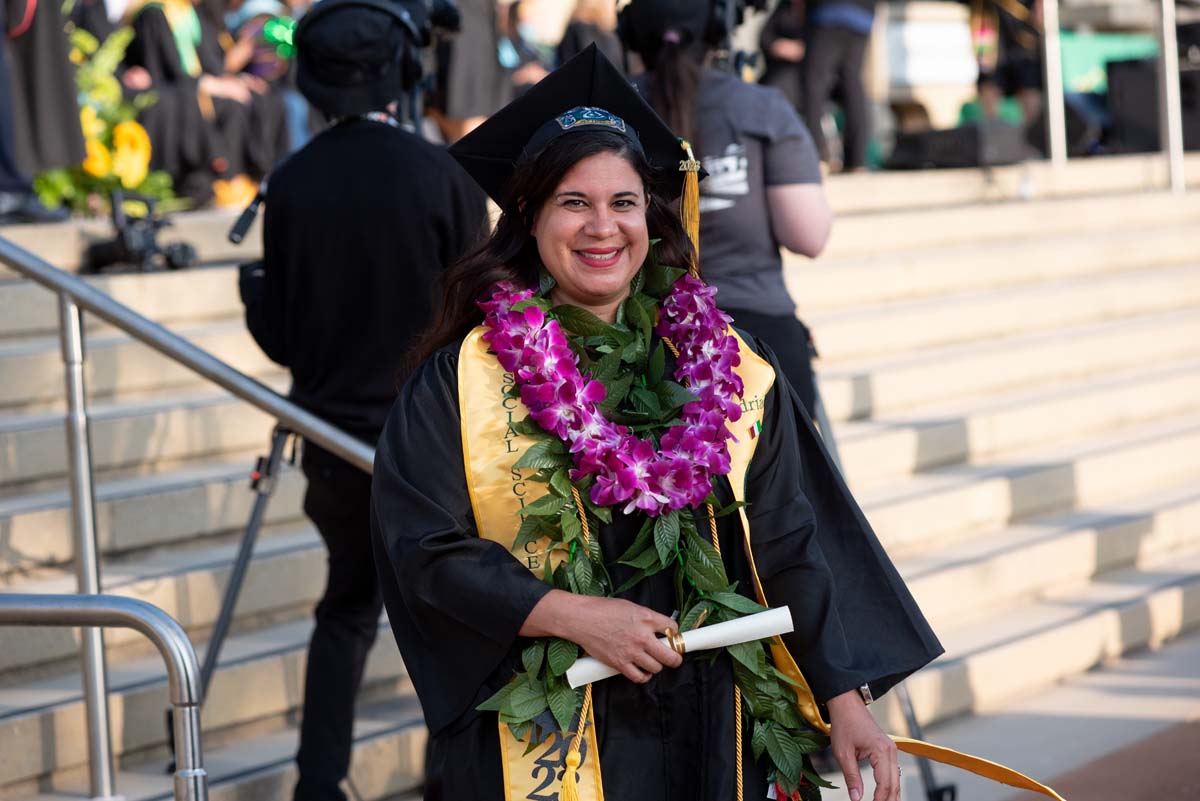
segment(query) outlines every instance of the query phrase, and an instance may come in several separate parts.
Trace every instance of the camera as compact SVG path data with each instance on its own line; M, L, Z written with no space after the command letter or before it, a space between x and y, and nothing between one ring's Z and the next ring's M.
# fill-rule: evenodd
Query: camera
M156 216L153 199L135 195L127 197L121 189L116 189L111 194L112 223L116 233L112 239L91 244L86 248L80 274L96 274L113 267L131 265L144 272L160 269L159 262L165 269L174 270L194 266L198 260L195 248L189 243L181 241L159 244L158 231L171 225L169 220ZM146 204L148 211L144 217L135 217L127 214L124 205L127 200L136 200Z

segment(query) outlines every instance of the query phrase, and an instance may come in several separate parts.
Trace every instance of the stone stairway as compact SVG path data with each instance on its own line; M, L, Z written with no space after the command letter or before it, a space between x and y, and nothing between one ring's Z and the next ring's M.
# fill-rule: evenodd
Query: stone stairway
M943 174L908 179L909 196L882 203L877 189L897 180L831 182L831 193L842 209L827 259L788 259L787 278L821 350L820 380L851 485L947 647L947 655L909 682L919 716L927 724L984 711L1200 624L1200 278L1200 194L1182 199L1111 185L1107 194L981 203L951 191ZM270 420L104 325L92 325L87 347L104 590L153 602L177 618L203 654L251 502L247 473L267 444ZM324 548L299 509L304 479L289 469L279 483L204 715L206 757L214 799L289 799L310 612L324 582ZM7 273L0 277L0 592L70 592L74 588L55 307L50 294ZM73 631L0 628L0 801L69 798L86 784L86 744ZM176 235L194 239L214 265L182 273L91 278L111 294L269 384L287 386L284 374L261 355L242 327L231 254L219 238L229 218L198 215L181 220ZM368 666L351 781L361 798L416 797L426 735L403 666L385 625ZM157 657L138 635L114 630L107 638L120 791L131 800L169 798L165 740L166 679ZM62 234L41 233L47 253L69 267ZM880 705L893 731L904 731L889 704ZM952 205L914 210L924 195Z

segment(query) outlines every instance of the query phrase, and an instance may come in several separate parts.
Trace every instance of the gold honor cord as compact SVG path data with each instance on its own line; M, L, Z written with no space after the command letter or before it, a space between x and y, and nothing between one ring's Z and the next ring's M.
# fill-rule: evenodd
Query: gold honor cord
M511 467L533 441L517 432L512 426L528 415L525 406L505 393L513 378L504 372L481 337L485 330L482 326L469 333L461 348L458 372L461 435L466 478L479 537L497 542L512 551L520 509L544 495L543 486L526 480L527 474ZM548 791L571 751L579 753L581 782L575 782L579 801L604 801L593 714L585 691L586 715L581 713L579 729L571 733L556 733L530 753L525 753L527 744L518 742L504 723L498 723L503 757L506 801L527 801ZM744 383L743 416L729 445L731 468L728 478L735 501L745 502L745 482L758 440L755 427L762 422L765 398L775 380L774 369L731 331L738 341L741 364L735 370ZM892 735L899 750L968 771L1006 785L1037 792L1057 801L1065 801L1053 789L998 763L922 741ZM808 684L780 637L770 643L775 666L799 685L795 688L797 709L816 730L830 733ZM542 577L547 557L556 565L562 552L547 553L548 539L512 552L534 574ZM744 507L738 510L743 532L743 544L754 581L758 601L768 607L752 552L749 521ZM738 793L741 798L741 762L738 758ZM715 518L710 516L710 531L716 528Z
M579 801L576 772L581 763L580 748L592 707L592 684L588 683L585 688L584 698L579 717L579 726L573 738L565 760L566 768L564 773L560 795L560 801ZM585 548L580 558L589 558L585 550L591 538L585 507L576 488L572 485L571 490L576 509L582 528L582 537ZM598 763L598 754L595 755Z

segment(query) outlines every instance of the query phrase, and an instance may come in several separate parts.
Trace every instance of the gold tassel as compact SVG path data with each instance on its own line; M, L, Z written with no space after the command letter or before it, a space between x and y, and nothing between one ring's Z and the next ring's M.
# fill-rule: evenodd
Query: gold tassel
M689 271L694 276L699 277L699 191L698 184L701 165L695 158L690 144L687 140L679 139L680 145L688 157L679 162L679 170L686 173L683 192L680 201L680 220L692 243L694 252L693 258Z
M560 801L579 801L576 773L582 762L581 751L581 745L592 704L592 686L590 682L585 688L584 700L579 717L579 727L572 740L571 745L565 759L565 768L559 796Z

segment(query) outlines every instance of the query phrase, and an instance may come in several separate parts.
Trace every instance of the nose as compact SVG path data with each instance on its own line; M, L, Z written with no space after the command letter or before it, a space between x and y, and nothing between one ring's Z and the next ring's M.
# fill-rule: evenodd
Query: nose
M585 233L594 238L601 239L614 235L618 230L616 218L612 210L605 207L594 208L585 227Z

